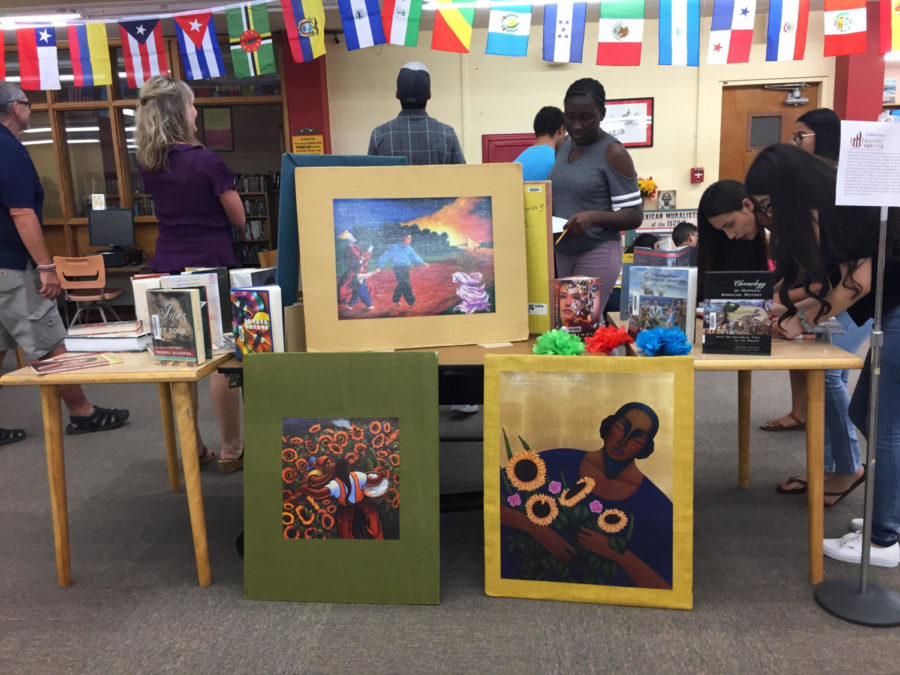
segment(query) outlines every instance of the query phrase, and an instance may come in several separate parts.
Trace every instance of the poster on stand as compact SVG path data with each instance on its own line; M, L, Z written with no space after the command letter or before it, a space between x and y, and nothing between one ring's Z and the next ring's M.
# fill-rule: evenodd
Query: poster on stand
M636 358L488 355L485 359L484 450L485 588L488 595L689 609L692 605L693 467L693 366L691 357Z
M523 193L520 166L512 164L359 168L355 167L296 169L295 175L302 284L304 294L307 347L309 351L345 351L469 344L524 340L528 334L526 256Z
M541 335L554 327L556 313L556 304L554 296L554 276L553 243L551 228L552 208L551 183L547 181L529 181L524 183L525 219L528 286L528 315L529 333Z
M244 587L248 599L394 604L437 604L439 600L439 517L437 355L433 352L407 353L249 353L245 359Z

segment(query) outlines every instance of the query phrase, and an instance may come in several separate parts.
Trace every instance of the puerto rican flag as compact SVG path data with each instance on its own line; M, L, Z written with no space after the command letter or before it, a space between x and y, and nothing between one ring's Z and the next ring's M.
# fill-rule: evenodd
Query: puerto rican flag
M756 6L756 0L715 0L709 43L707 64L745 63L749 62L750 51L752 40Z
M158 19L143 19L132 21L124 21L119 23L123 51L128 85L133 89L140 88L152 75L168 74L168 69L161 27Z
M808 22L809 8L809 0L770 0L769 15L767 30L767 38L766 61L781 61L802 60L804 55Z
M581 63L582 59L586 13L586 3L562 0L556 4L548 4L544 6L543 32L543 60L551 62L566 62Z
M222 57L212 22L212 12L180 15L174 17L179 48L187 80L195 80L221 77L225 75L225 71Z
M19 49L21 87L25 90L60 90L60 83L56 41L53 27L47 26L38 28L25 28L17 30L17 38Z
M823 13L824 21L824 57L855 54L867 52L867 27L866 4L865 0L825 0Z

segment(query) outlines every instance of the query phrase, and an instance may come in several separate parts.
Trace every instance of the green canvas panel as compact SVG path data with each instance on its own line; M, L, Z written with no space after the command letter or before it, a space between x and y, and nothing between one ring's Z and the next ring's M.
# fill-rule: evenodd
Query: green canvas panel
M244 484L245 551L244 570L245 596L250 599L367 603L432 604L439 603L438 355L433 351L404 353L277 353L247 354L244 367L245 413L245 469ZM399 464L399 536L395 539L374 540L348 539L286 539L282 519L283 420L287 418L334 419L396 418Z

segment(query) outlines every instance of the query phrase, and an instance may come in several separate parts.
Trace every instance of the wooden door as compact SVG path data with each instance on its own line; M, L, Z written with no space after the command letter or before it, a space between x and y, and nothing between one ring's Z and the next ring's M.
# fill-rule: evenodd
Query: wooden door
M512 162L520 153L532 145L536 139L534 133L510 133L506 134L482 134L482 163Z
M775 142L789 142L793 132L793 125L798 117L808 111L819 107L819 84L815 83L802 88L802 95L810 100L802 106L789 106L784 103L790 91L765 89L762 85L727 87L723 88L720 152L719 179L728 178L743 181L749 167L759 150Z

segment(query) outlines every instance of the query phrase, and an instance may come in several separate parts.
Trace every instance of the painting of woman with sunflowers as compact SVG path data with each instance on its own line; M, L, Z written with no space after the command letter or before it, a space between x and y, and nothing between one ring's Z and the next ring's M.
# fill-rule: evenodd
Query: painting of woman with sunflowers
M282 422L282 522L284 539L399 539L399 431L397 418L356 418L322 419L288 418Z

